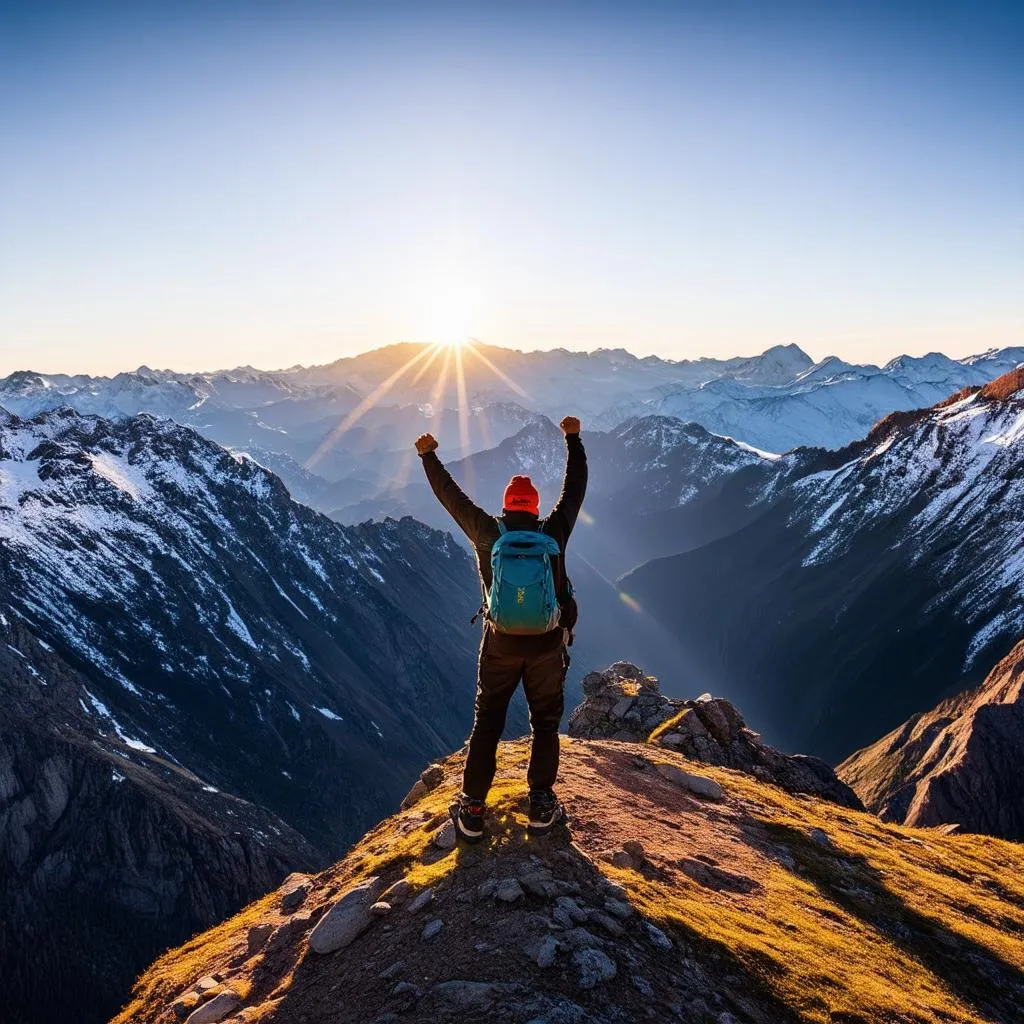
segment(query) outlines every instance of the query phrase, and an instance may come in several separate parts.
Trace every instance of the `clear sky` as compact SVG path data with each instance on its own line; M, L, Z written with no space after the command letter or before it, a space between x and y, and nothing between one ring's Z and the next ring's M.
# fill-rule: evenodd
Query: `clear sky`
M863 362L938 349L957 355L1024 340L1024 5L871 3L515 4L189 2L14 4L0 0L0 369L109 372L145 364L185 369L320 362L400 339L433 339L453 331L520 348L619 346L672 357L752 353L781 341Z

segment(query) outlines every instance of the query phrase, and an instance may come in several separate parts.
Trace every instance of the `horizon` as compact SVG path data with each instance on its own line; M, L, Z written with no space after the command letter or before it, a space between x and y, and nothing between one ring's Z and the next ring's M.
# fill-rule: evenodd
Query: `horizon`
M585 4L490 6L295 3L131 4L95 2L10 5L0 35L0 128L8 142L0 167L0 375L31 365L39 373L110 375L141 364L208 373L207 367L319 365L406 339L429 342L471 335L522 351L618 349L667 359L726 358L793 342L812 355L881 366L896 356L941 351L955 358L1024 341L1019 224L1024 203L1023 12L996 5L808 8L790 1L771 8Z
M952 356L942 350L934 349L918 353L898 352L884 362L874 363L866 362L854 363L835 353L827 353L817 358L795 342L781 342L751 353L740 352L727 355L707 355L687 356L676 359L652 353L640 354L625 346L600 346L588 349L553 345L546 348L524 349L509 345L499 345L476 339L466 339L475 343L475 348L498 349L526 356L563 351L571 355L590 356L608 352L622 352L639 361L654 357L668 364L753 359L760 358L777 349L798 349L817 366L835 358L853 365L882 369L898 358L922 359L934 355L959 361L997 351L1024 346L1024 338L1020 345L995 346L983 349L973 349L962 356ZM244 370L270 374L325 368L347 359L356 359L401 346L414 346L423 348L446 347L435 342L400 340L349 353L317 363L296 363L288 365L259 367L247 362L231 366L184 368L144 363L117 368L109 372L91 373L87 371L43 370L33 366L20 366L5 372L0 365L0 381L18 373L36 374L43 377L89 377L95 379L112 379L120 375L130 375L145 370L150 372L213 377Z

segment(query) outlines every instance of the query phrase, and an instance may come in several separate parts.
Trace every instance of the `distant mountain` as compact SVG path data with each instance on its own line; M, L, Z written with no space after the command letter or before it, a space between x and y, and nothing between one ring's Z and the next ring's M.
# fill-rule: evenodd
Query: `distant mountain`
M934 710L918 714L880 740L847 758L838 772L882 819L918 826L958 825L962 831L991 834L1019 842L1024 841L1024 656L1024 641L996 666L980 686L943 701Z
M760 461L730 474L702 512L707 520L733 523L735 528L686 552L647 563L619 581L624 595L671 631L720 692L745 706L779 746L809 750L835 762L947 693L950 679L977 683L1024 630L1024 579L1020 546L1024 514L1024 371L1015 371L980 389L970 389L931 409L889 415L865 439L836 453L804 449L775 461Z
M600 422L609 426L630 415L641 415L652 412L697 422L714 432L735 437L762 449L781 453L799 446L839 449L865 435L873 424L889 413L931 406L950 394L969 386L980 386L1024 363L1024 347L957 361L936 353L921 358L899 357L882 367L850 365L832 357L796 373L788 380L777 379L768 387L727 374L695 387L662 389L651 395L640 394L603 412Z
M17 372L0 381L0 405L25 418L63 407L111 418L147 412L190 425L231 450L250 453L278 473L297 497L322 511L363 501L378 516L396 482L409 476L411 440L426 430L445 437L453 458L487 450L544 416L557 421L572 407L590 429L614 429L629 419L657 415L686 420L768 451L781 452L799 445L839 448L860 436L888 412L928 406L962 387L980 385L1024 362L1024 349L991 351L959 361L935 354L921 358L901 357L883 367L853 366L832 357L816 364L796 345L778 345L755 357L677 361L635 356L624 350L525 352L481 344L441 352L420 344L400 343L320 366L261 372L249 366L201 375L143 368L110 378Z

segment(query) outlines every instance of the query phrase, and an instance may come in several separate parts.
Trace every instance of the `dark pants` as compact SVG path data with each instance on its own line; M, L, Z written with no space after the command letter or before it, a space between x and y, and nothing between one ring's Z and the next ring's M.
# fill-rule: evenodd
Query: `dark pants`
M467 796L481 800L486 798L496 772L496 751L505 723L509 702L522 680L528 705L532 732L532 747L527 779L530 789L551 789L556 781L559 761L558 731L564 708L564 683L568 662L564 646L538 654L498 654L489 649L488 639L489 633L485 632L480 651L475 716L464 773L463 789Z

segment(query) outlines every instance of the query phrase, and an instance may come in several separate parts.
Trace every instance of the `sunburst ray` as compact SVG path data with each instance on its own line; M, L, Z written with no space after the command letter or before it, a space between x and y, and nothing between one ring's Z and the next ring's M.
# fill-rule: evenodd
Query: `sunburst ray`
M348 430L391 389L404 374L428 355L433 350L428 346L411 358L381 384L337 425L321 443L313 454L305 464L305 469L312 469L337 442L340 437Z

